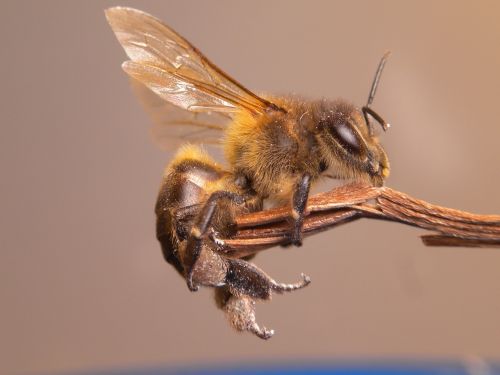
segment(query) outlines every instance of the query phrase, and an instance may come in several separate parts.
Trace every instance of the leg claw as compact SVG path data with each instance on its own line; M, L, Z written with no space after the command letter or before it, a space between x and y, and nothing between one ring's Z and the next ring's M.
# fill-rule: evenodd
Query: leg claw
M258 337L264 340L268 340L269 339L274 335L275 331L272 329L268 329L264 327L260 328L256 323L250 329L250 331L256 335Z

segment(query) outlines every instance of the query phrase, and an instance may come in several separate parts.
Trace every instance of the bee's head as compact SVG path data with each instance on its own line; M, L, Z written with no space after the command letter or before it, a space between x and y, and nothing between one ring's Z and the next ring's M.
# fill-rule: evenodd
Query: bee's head
M321 148L322 154L334 174L342 178L350 178L368 180L376 186L381 186L388 175L390 170L387 156L374 133L373 126L369 120L368 115L372 116L381 124L384 129L388 126L375 112L368 107L364 107L360 110L351 104L344 101L323 101L317 103L314 112L314 121L316 125L316 137Z

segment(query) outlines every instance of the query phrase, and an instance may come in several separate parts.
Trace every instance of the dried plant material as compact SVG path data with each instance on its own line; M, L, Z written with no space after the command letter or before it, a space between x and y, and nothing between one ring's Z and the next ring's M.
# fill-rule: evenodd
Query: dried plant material
M481 247L485 248L500 247L500 241L496 240L490 240L486 239L482 240L474 239L468 239L448 236L442 235L425 235L421 237L424 244L428 246L432 246L467 247Z
M303 231L304 237L360 218L365 218L394 221L433 231L435 234L421 236L425 245L432 246L500 247L500 215L480 215L435 205L386 187L376 187L357 183L342 186L325 193L317 194L308 200ZM285 245L288 239L287 235L289 228L287 207L280 207L270 210L257 212L237 217L238 232L236 236L224 241L229 254L240 257L277 245Z

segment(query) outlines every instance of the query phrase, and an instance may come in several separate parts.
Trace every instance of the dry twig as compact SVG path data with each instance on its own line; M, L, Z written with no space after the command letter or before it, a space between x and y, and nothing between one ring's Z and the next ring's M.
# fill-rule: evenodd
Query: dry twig
M363 184L348 184L309 198L303 232L305 237L341 224L362 218L394 221L433 231L435 233L421 237L425 245L432 246L500 247L500 215L479 215L434 205L386 187L374 187ZM280 207L274 209L247 214L237 218L238 233L235 237L225 240L229 256L233 251L238 257L275 246L287 244L287 235L290 229L288 221L289 207Z

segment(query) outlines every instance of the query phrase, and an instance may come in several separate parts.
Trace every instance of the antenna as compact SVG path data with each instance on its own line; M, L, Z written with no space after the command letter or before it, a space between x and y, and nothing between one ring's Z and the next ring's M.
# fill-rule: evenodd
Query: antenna
M380 61L372 83L368 98L367 103L362 109L362 110L366 123L368 126L371 134L373 134L373 128L369 120L368 115L372 117L380 124L385 132L390 126L385 120L372 109L370 107L374 99L376 93L383 69L384 69L386 62L391 53L390 51L386 51L382 57Z

